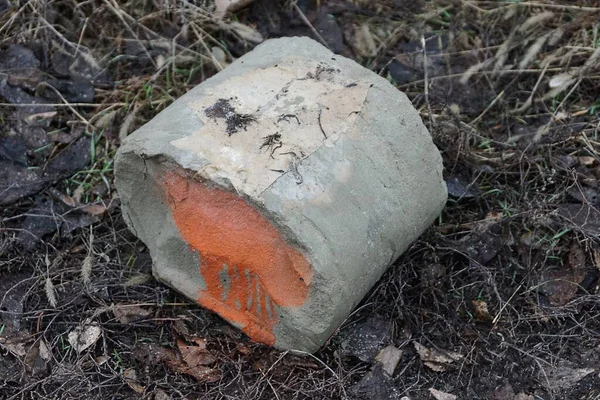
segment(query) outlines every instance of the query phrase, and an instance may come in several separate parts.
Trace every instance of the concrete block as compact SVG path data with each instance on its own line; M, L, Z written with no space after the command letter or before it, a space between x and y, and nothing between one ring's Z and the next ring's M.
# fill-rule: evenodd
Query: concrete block
M125 140L116 157L116 185L122 201L123 214L131 230L149 247L156 277L206 308L213 310L257 341L283 349L315 352L345 319L386 270L436 218L447 200L440 156L418 114L406 96L378 75L306 38L282 38L265 42L173 103Z

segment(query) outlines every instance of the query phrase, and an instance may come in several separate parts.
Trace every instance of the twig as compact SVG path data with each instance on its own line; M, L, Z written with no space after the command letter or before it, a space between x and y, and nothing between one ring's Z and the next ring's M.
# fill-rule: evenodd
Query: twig
M328 138L323 128L321 120L322 110L321 108L319 111L318 118L318 122L320 129L322 133L326 140Z
M472 74L475 75L486 75L491 74L500 75L509 74L532 73L540 73L543 69L520 69L518 70L511 70L489 71L480 71ZM455 73L457 74L452 74L437 76L433 78L434 80L441 79L450 79L463 76L465 73ZM420 80L417 80L404 84L397 86L400 88L406 87L417 84L423 83L424 79ZM564 71L564 68L548 68L546 72L560 72Z
M49 23L47 22L45 18L41 16L37 10L29 3L31 7L33 12L38 15L38 19L49 29L67 45L71 47L75 50L75 54L76 56L78 50L78 46L72 43L67 39L59 32Z
M533 140L534 142L538 142L545 133L548 132L550 126L556 119L557 114L561 110L563 106L566 101L580 85L584 77L580 77L571 88L569 92L565 96L556 108L553 113L548 123L542 126L537 130Z
M515 3L511 1L472 1L472 3L484 4L493 5L499 5L499 7L489 10L483 10L486 12L490 12L495 11L506 8L520 6L525 6L545 8L549 8L566 10L587 11L592 12L596 12L600 11L600 8L596 7L588 7L572 5L558 4L547 3L531 2L521 2Z
M533 98L547 70L550 63L550 61L549 61L544 64L544 67L536 83L533 88L529 97L524 103L522 106L517 109L512 112L521 114L522 113L530 107L533 103Z
M469 123L469 125L473 125L479 121L496 103L499 100L504 96L506 90L502 90L482 112L473 120Z
M343 398L347 398L347 395L345 391L344 386L340 378L331 367L330 367L324 362L317 357L310 353L298 350L293 351L300 354L305 355L306 355L311 357L321 364L326 369L338 380L340 389L343 395Z
M213 53L208 47L204 40L198 31L195 23L191 23L190 26L196 35L203 48L204 48L206 52L214 66L217 71L222 71L224 68L219 62L216 58Z
M49 88L52 89L55 93L64 103L78 118L88 126L90 125L88 120L83 117L80 113L76 111L74 107L72 107L69 103L58 90L51 85L45 82L41 82L40 84Z
M31 3L27 2L13 14L8 21L0 27L0 34L6 28L11 26L12 24L26 7Z
M93 108L106 107L111 108L119 106L125 106L131 104L128 102L100 103L70 103L65 103L5 103L0 103L0 107L10 107L8 106L17 107L47 106L50 107L84 107ZM165 100L154 100L149 103L154 105L163 103Z
M113 5L109 0L104 0L104 2L109 8L119 19L132 36L137 40L144 50L147 56L155 68L159 68L158 67L154 60L147 49L137 35L125 20L122 14L126 14L119 8L118 4Z
M322 44L330 50L331 50L328 44L327 43L314 27L310 22L302 11L297 5L294 1L293 6L295 10L298 14L302 20L316 37L317 37Z
M372 70L377 64L380 58L386 51L386 49L394 45L398 41L405 30L405 26L402 25L395 28L388 38L381 43L378 47L375 52L375 56L371 62L369 63L368 68ZM384 70L394 59L393 57L380 71L379 74L381 76Z
M432 114L431 110L431 106L429 100L429 86L428 67L426 45L426 41L422 32L421 37L421 42L423 58L424 80L424 96L428 114L429 116L429 129L431 133L433 130L433 126L431 114Z
M493 319L492 322L493 325L496 325L502 313L521 288L524 284L522 282L516 289L508 300L503 304L501 308Z

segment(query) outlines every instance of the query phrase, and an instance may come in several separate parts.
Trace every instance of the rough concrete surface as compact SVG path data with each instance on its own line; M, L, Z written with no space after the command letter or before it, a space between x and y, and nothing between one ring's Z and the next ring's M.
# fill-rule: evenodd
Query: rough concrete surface
M305 37L268 40L215 76L190 91L133 134L123 144L116 157L116 181L126 219L133 232L150 248L156 277L237 326L255 340L278 348L314 352L324 343L392 263L435 220L447 199L442 174L441 158L419 116L407 98L383 78Z

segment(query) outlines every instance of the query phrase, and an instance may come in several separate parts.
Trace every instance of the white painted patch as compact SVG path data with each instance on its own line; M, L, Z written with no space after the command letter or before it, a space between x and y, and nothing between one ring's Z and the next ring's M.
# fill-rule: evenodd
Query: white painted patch
M257 197L284 173L291 173L299 182L303 179L296 169L298 163L323 145L331 146L352 127L362 108L369 86L365 83L349 81L341 78L338 70L334 66L298 59L289 59L276 66L253 71L232 78L210 91L199 101L189 104L190 108L196 112L203 125L201 129L189 136L173 141L173 145L187 152L195 153L208 162L198 173L204 178L217 181L228 180L238 192ZM233 118L244 114L248 120L244 127L227 126L227 118ZM342 181L348 178L348 170L342 167L338 177ZM220 107L215 108L215 104L226 104L235 110ZM219 116L213 115L224 110L229 112Z

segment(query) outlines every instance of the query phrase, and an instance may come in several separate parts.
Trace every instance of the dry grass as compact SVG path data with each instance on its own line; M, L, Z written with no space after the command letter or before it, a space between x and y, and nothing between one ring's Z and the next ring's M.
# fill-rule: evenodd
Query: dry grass
M79 229L71 238L50 234L36 250L25 254L14 249L0 253L0 276L12 285L2 295L2 304L16 297L23 299L22 309L1 314L19 321L20 332L3 323L0 337L19 336L24 350L0 343L0 392L3 398L108 398L314 399L375 398L377 394L359 394L355 385L371 372L372 365L342 354L340 342L372 314L392 322L390 342L405 352L390 382L378 384L381 398L430 399L429 388L456 394L462 399L490 398L507 384L530 399L598 398L598 370L576 383L556 388L557 372L600 365L599 231L581 216L561 213L563 205L585 206L586 214L595 217L600 171L600 29L597 2L435 0L394 7L394 1L351 1L343 12L324 1L317 2L341 25L347 47L362 64L387 77L408 94L420 111L443 155L447 181L455 180L467 188L452 197L439 221L391 268L325 348L312 357L299 357L252 344L231 327L151 279L149 254L124 227L118 208L111 207L92 228ZM94 72L94 103L69 102L60 92L52 106L58 112L51 127L60 130L80 123L93 139L91 167L54 187L77 201L78 207L106 205L113 199L112 158L122 139L200 81L210 77L268 35L318 31L322 41L335 45L320 27L316 6L307 8L300 2L257 1L255 5L223 20L214 18L208 1L37 0L12 2L12 9L0 17L0 35L5 43L35 44L38 53L48 55L41 68L49 68L51 57L66 53ZM176 350L178 341L196 337L205 337L222 379L201 383L152 358L151 345ZM8 247L20 230L19 222L31 214L32 201L26 199L3 210L0 216L0 250ZM410 341L435 349L457 352L464 357L445 372L435 372L423 364ZM91 348L78 352L67 339L77 326L83 329L91 320L101 328L101 334ZM145 310L142 317L124 322L114 312L116 304ZM0 117L9 119L16 108L6 102L0 106ZM403 74L410 74L408 81L393 81ZM388 384L395 388L394 393L380 389Z

